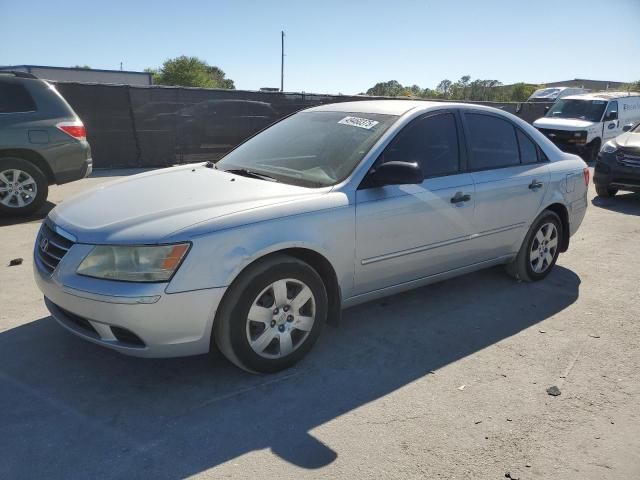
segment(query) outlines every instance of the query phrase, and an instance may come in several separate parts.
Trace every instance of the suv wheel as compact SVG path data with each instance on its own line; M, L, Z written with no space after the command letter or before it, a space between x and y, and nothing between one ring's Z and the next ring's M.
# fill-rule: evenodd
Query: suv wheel
M226 294L215 321L213 339L222 353L234 364L250 372L270 373L285 369L295 364L309 351L317 339L327 316L328 303L326 290L320 275L305 262L286 255L274 255L247 268L232 285Z
M0 158L0 214L11 216L20 216L32 214L42 207L48 195L48 183L45 175L39 168L24 159L11 157Z
M609 187L604 185L596 185L596 192L599 197L605 197L603 198L611 197L616 195L618 191L618 189Z
M549 274L556 262L559 254L560 241L562 237L562 222L557 214L548 210L544 210L533 223L524 240L520 250L515 260L507 266L507 272L516 279L527 281L535 281L543 279Z

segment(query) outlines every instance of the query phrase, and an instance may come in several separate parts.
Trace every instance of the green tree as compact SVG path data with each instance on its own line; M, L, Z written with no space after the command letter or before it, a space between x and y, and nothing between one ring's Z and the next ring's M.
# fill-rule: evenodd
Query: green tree
M235 88L232 80L225 77L225 73L218 67L208 65L207 62L196 57L180 56L175 58L166 60L158 71L151 69L144 70L153 73L153 79L155 84L164 85L194 87L211 88L226 88L231 89Z
M528 84L520 82L512 85L510 98L508 100L518 102L523 102L527 100L539 86L535 85Z
M367 90L366 94L373 96L399 96L403 94L404 88L399 82L395 80L384 82L380 82L376 84L372 87Z
M623 90L628 91L640 92L640 80L633 82L623 85Z
M209 75L218 86L215 88L235 89L234 81L225 77L225 72L219 68L215 66L208 66L207 71Z
M80 69L90 69L92 68L88 65L75 65L71 68Z
M443 80L437 85L436 90L443 98L449 98L452 83L450 80L446 79L444 80Z

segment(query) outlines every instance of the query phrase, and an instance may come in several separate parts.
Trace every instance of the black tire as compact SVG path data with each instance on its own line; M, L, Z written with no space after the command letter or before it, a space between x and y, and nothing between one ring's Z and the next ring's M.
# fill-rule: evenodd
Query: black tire
M532 224L514 261L506 266L507 272L516 279L529 282L542 280L549 274L555 265L560 251L561 241L563 237L563 226L561 220L557 214L549 210L544 210L536 219ZM543 225L553 223L556 229L556 246L552 256L552 262L547 262L547 266L542 272L537 272L533 269L530 258L530 252L538 246L536 235Z
M598 154L600 150L601 143L599 139L595 139L590 145L583 156L584 161L590 163L596 161Z
M618 191L618 189L603 185L596 185L596 192L599 197L608 198L616 195Z
M0 174L12 170L19 170L29 175L35 182L37 191L32 200L24 206L20 207L17 203L17 197L13 196L10 205L5 205L0 201L0 215L5 216L26 216L35 213L42 207L46 200L48 195L48 182L44 173L36 166L30 162L20 158L14 157L2 157L0 160ZM6 183L0 178L0 188L6 188ZM10 194L5 192L0 192L0 200ZM5 177L12 181L11 175L7 174Z
M319 336L327 316L328 304L326 288L319 274L305 262L287 255L277 254L256 262L245 269L233 283L225 295L216 316L212 339L226 358L239 367L253 373L272 373L291 367L307 354ZM311 291L315 300L315 319L312 327L306 336L290 354L277 358L266 358L258 353L251 347L247 332L247 326L249 311L259 294L275 282L283 279L293 279L304 283ZM269 328L265 327L263 332Z

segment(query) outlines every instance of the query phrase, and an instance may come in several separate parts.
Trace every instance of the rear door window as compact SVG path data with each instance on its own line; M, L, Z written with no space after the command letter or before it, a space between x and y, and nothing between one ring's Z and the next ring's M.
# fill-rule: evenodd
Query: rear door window
M470 152L469 165L471 170L483 170L515 166L520 164L520 154L515 130L512 124L505 120L490 115L471 113L465 113L467 136Z
M35 111L36 109L35 102L24 86L12 83L0 83L0 113L15 113Z

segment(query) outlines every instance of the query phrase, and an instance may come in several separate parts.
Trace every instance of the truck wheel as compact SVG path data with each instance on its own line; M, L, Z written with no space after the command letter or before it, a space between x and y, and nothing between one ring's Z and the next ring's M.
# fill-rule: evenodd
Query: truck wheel
M41 208L48 196L48 181L43 172L33 164L23 159L14 157L2 157L0 161L0 214L7 216L24 216L32 214Z
M596 185L596 192L599 197L607 198L610 197L615 196L618 191L618 189L603 185Z
M584 155L584 160L587 162L595 162L595 161L600 150L600 147L601 143L599 139L595 139L589 146L586 151Z

